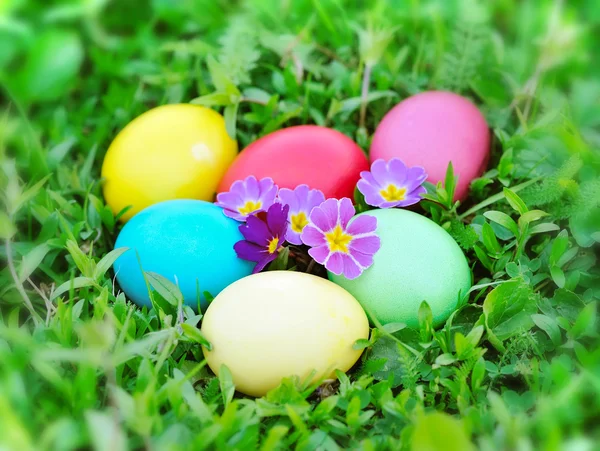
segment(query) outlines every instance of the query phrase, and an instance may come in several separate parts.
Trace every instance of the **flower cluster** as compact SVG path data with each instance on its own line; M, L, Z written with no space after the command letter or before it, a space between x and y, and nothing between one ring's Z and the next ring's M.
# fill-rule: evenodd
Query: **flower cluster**
M257 180L253 175L232 184L230 191L218 194L216 204L222 207L225 215L243 223L239 227L244 239L235 244L234 248L239 258L256 263L253 273L261 272L270 262L275 260L286 243L307 248L309 256L332 273L353 279L359 276L373 264L373 257L382 245L376 233L377 219L367 214L355 216L356 211L350 198L326 199L322 192L301 184L294 189L279 188L270 177ZM426 190L422 185L427 175L422 167L406 167L400 159L393 159L388 162L379 159L373 163L370 171L362 171L357 187L364 197L367 204L379 208L404 207L416 204Z

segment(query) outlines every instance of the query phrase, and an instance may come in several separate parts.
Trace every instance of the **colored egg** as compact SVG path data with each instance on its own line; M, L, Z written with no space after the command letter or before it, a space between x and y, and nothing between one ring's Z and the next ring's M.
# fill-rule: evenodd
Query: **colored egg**
M219 192L227 191L235 181L244 179L251 174L258 178L271 177L279 187L293 189L302 184L307 184L310 188L322 190L326 198L334 197L338 198L347 197L352 198L355 186L360 177L360 172L368 169L369 165L365 155L358 145L345 135L333 129L312 125L305 125L286 128L267 135L252 143L242 151L227 171L218 188Z
M146 207L165 200L189 198L212 201L220 180L237 153L237 143L228 136L223 117L209 108L188 104L164 105L150 110L136 118L119 133L110 146L105 157L102 170L104 197L115 215L126 207L132 206L121 218L124 222Z
M385 160L399 158L410 166L424 166L429 176L429 181L433 183L444 180L448 164L452 162L455 175L459 176L454 198L464 200L468 193L470 182L484 173L488 161L490 148L490 136L486 120L476 106L467 99L454 93L438 91L431 91L415 95L406 99L397 105L385 115L375 132L370 150L371 161L381 158Z
M367 339L369 335L369 326L367 317L360 305L347 291L327 280L309 274L286 271L273 271L253 275L239 280L222 291L210 304L204 316L201 331L212 346L211 352L204 348L204 355L211 369L218 375L223 364L230 370L237 390L248 395L261 396L279 385L283 377L297 376L307 382L333 377L336 369L346 371L352 367L363 352L352 348L357 339Z
M156 273L177 284L182 292L185 303L195 309L198 305L198 299L204 305L206 301L204 291L215 296L228 285L251 273L253 264L238 258L233 248L234 244L243 238L238 229L239 223L224 216L222 209L211 203L197 200L172 200L156 204L143 210L126 223L116 241L115 248L125 247L130 249L116 260L114 267L118 283L129 299L141 306L151 306L147 287L140 265L144 271Z
M435 327L443 323L456 308L458 303L468 292L471 286L471 273L466 258L458 245L446 231L428 218L407 210L393 209L381 209L362 213L377 217L377 232L381 241L381 249L375 254L373 265L357 278L352 280L329 273L330 279L351 293L363 306L368 314L372 315L382 323L402 322L411 327L418 327L418 311L422 301L427 301L432 311Z

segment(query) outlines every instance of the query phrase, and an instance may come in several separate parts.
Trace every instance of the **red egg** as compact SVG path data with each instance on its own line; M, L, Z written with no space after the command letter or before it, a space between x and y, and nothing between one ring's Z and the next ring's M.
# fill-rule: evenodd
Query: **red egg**
M490 136L487 123L478 108L467 99L454 93L439 91L430 91L409 97L397 105L387 113L377 128L373 138L370 153L371 162L381 158L388 160L395 157L401 159L409 166L423 166L429 175L428 181L435 183L444 180L448 164L452 160L455 175L459 176L455 195L456 199L464 200L467 196L470 183L484 172L489 158Z
M226 172L218 188L219 192L228 191L232 183L252 175L258 178L271 177L279 187L293 189L302 184L307 184L310 188L322 190L326 198L353 197L353 193L361 171L369 169L368 160L360 147L345 135L333 129L312 125L304 125L282 129L265 136L252 143L241 152Z

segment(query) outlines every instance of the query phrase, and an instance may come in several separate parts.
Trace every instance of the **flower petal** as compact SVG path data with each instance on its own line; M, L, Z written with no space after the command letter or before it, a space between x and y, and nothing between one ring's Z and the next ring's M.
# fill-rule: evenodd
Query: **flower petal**
M324 193L317 189L313 189L308 192L307 199L306 203L304 205L306 213L309 214L313 208L318 206L322 204L325 200Z
M342 258L343 268L342 272L345 277L349 279L354 279L358 277L362 273L362 269L352 257L348 254L342 254Z
M233 210L237 210L244 203L242 199L238 193L232 192L224 192L217 194L217 200L216 204L223 208L229 208Z
M284 241L288 225L288 218L289 206L280 204L274 204L267 210L267 223L271 233L272 237L276 236L280 238L280 242Z
M300 207L298 201L297 197L294 191L290 189L284 188L279 189L279 198L284 205L288 205L290 208L290 213L294 213L298 211Z
M249 176L244 180L246 191L246 199L258 200L260 195L260 189L258 180L253 176Z
M329 258L325 263L325 267L331 272L337 275L341 275L344 270L344 261L340 252L336 252L331 254Z
M234 249L239 259L256 262L262 258L263 248L253 243L251 243L245 240L240 240L234 244Z
M381 159L377 159L376 161L372 163L371 168L371 173L376 181L383 187L387 186L390 182L390 178L385 160Z
M376 189L379 190L383 188L375 179L370 171L362 171L360 174L362 180L364 180L371 185Z
M373 255L380 249L381 245L381 240L377 235L373 234L374 235L360 236L362 237L352 239L349 246L352 251L356 251L362 254L369 255Z
M224 208L223 211L224 215L240 222L244 222L247 218L245 216L240 214L239 212Z
M267 252L265 252L262 257L257 263L252 272L254 274L255 274L263 270L267 265L268 264L274 260L275 260L278 254L276 253L270 254Z
M347 229L347 233L354 236L373 232L377 229L377 220L374 216L364 215L358 216L352 221Z
M321 264L325 264L330 256L330 252L327 245L324 245L315 247L309 249L308 253L317 263Z
M354 258L357 263L357 264L361 266L363 270L368 268L369 267L373 264L373 255L369 255L358 252L351 252L352 257Z
M323 232L311 224L307 224L304 228L301 234L301 239L303 243L307 245L312 247L324 245L326 242Z
M388 163L388 168L390 176L390 182L392 182L398 186L404 186L408 178L409 172L407 167L402 160L396 158L392 158Z
M292 244L299 245L303 244L301 237L301 233L296 232L290 228L288 227L285 237L286 241Z
M269 241L272 237L272 235L264 221L255 216L248 216L246 224L240 225L239 230L247 241L251 242L263 247L267 246Z
M272 179L267 177L260 180L259 184L260 192L258 198L262 205L261 208L263 211L267 211L270 206L274 204L277 197L278 187L279 186L275 185Z
M349 222L355 214L355 209L352 202L349 198L342 198L339 202L339 217L340 223L343 229L345 229Z
M338 217L338 201L335 199L328 199L317 207L313 209L310 215L310 222L314 224L319 229L325 232L334 228L337 223Z
M378 207L385 201L379 192L380 190L375 186L369 183L364 179L360 179L357 184L357 188L363 195L367 204L373 206Z
M414 190L418 187L423 184L423 183L427 178L427 174L424 168L417 166L408 169L407 175L407 179L405 183L405 186L408 192L410 192Z
M241 199L242 199L242 203L244 202L247 197L247 194L246 185L245 181L240 180L236 180L231 186L229 190L231 192L238 194Z

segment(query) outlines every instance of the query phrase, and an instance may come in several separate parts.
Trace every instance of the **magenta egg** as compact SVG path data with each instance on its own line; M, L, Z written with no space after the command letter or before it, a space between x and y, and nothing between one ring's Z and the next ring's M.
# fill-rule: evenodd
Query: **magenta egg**
M448 164L451 160L455 173L458 177L455 199L463 200L467 197L470 182L484 173L489 158L490 144L490 135L487 123L482 114L472 102L457 94L441 91L429 91L409 97L397 105L385 115L375 132L370 151L371 162L381 158L385 160L399 158L409 166L423 166L428 174L428 181L434 184L444 180Z

